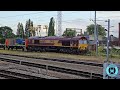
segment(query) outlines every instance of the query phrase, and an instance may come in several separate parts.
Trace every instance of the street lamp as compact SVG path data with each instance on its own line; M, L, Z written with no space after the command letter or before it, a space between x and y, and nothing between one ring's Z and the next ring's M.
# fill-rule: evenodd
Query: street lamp
M108 30L106 29L104 30L108 32L107 39L107 61L109 61L109 46L110 38L109 34L110 32L114 32L115 31L110 31L110 28L115 27L113 26L110 27L110 26L109 22L111 21L105 21L108 22Z
M110 27L110 19L109 19L104 22L108 22L108 28L107 33L108 31L107 40L107 63L109 60L109 43L110 39L109 35Z

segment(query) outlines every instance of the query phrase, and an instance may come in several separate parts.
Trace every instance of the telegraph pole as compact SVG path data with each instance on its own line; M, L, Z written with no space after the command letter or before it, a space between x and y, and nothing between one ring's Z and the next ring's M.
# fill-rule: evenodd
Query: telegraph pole
M96 51L98 57L98 33L99 25L97 23L96 34Z
M96 10L95 12L95 18L94 22L95 20L94 32L94 39L96 46L96 56L98 56L98 47L97 42L98 42L97 38L97 34L96 30L97 32L96 28L97 30L96 25Z
M109 60L109 43L110 37L109 37L110 25L110 19L108 19L108 30L107 43L107 63Z

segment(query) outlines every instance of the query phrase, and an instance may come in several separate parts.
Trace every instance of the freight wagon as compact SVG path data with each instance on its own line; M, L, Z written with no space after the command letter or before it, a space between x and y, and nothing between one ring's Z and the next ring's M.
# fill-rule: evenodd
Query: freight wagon
M5 44L0 44L0 48L4 49L5 51Z
M14 49L18 50L16 49L22 49L24 52L25 46L25 40L23 39L17 38L19 39L9 38L11 39L6 39L5 42L5 46L8 50L11 49L13 50Z

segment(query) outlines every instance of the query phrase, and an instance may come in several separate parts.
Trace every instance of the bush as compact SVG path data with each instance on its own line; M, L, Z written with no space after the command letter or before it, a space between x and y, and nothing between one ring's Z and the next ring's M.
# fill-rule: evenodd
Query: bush
M85 54L83 55L88 56L92 56L96 55L96 52L94 51L89 51Z
M5 38L0 38L0 42L1 44L5 44Z
M98 53L99 55L103 55L106 51L104 51L104 47L103 46L99 46L98 49Z
M117 48L112 48L110 52L110 57L113 58L114 57L115 58L120 57L120 50L116 49Z

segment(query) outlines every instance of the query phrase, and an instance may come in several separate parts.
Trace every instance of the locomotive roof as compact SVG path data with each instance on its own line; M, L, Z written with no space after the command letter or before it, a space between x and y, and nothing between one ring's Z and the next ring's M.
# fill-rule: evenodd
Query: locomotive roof
M82 37L84 37L88 38L90 37L82 36L70 37L57 36L42 37L36 36L34 37L29 37L29 39L35 39L44 40L42 39L46 40L50 39L48 40L70 40L70 39L74 40L78 40Z
M83 37L84 37L88 39L89 39L89 36L77 36L72 38L73 40L77 40Z

